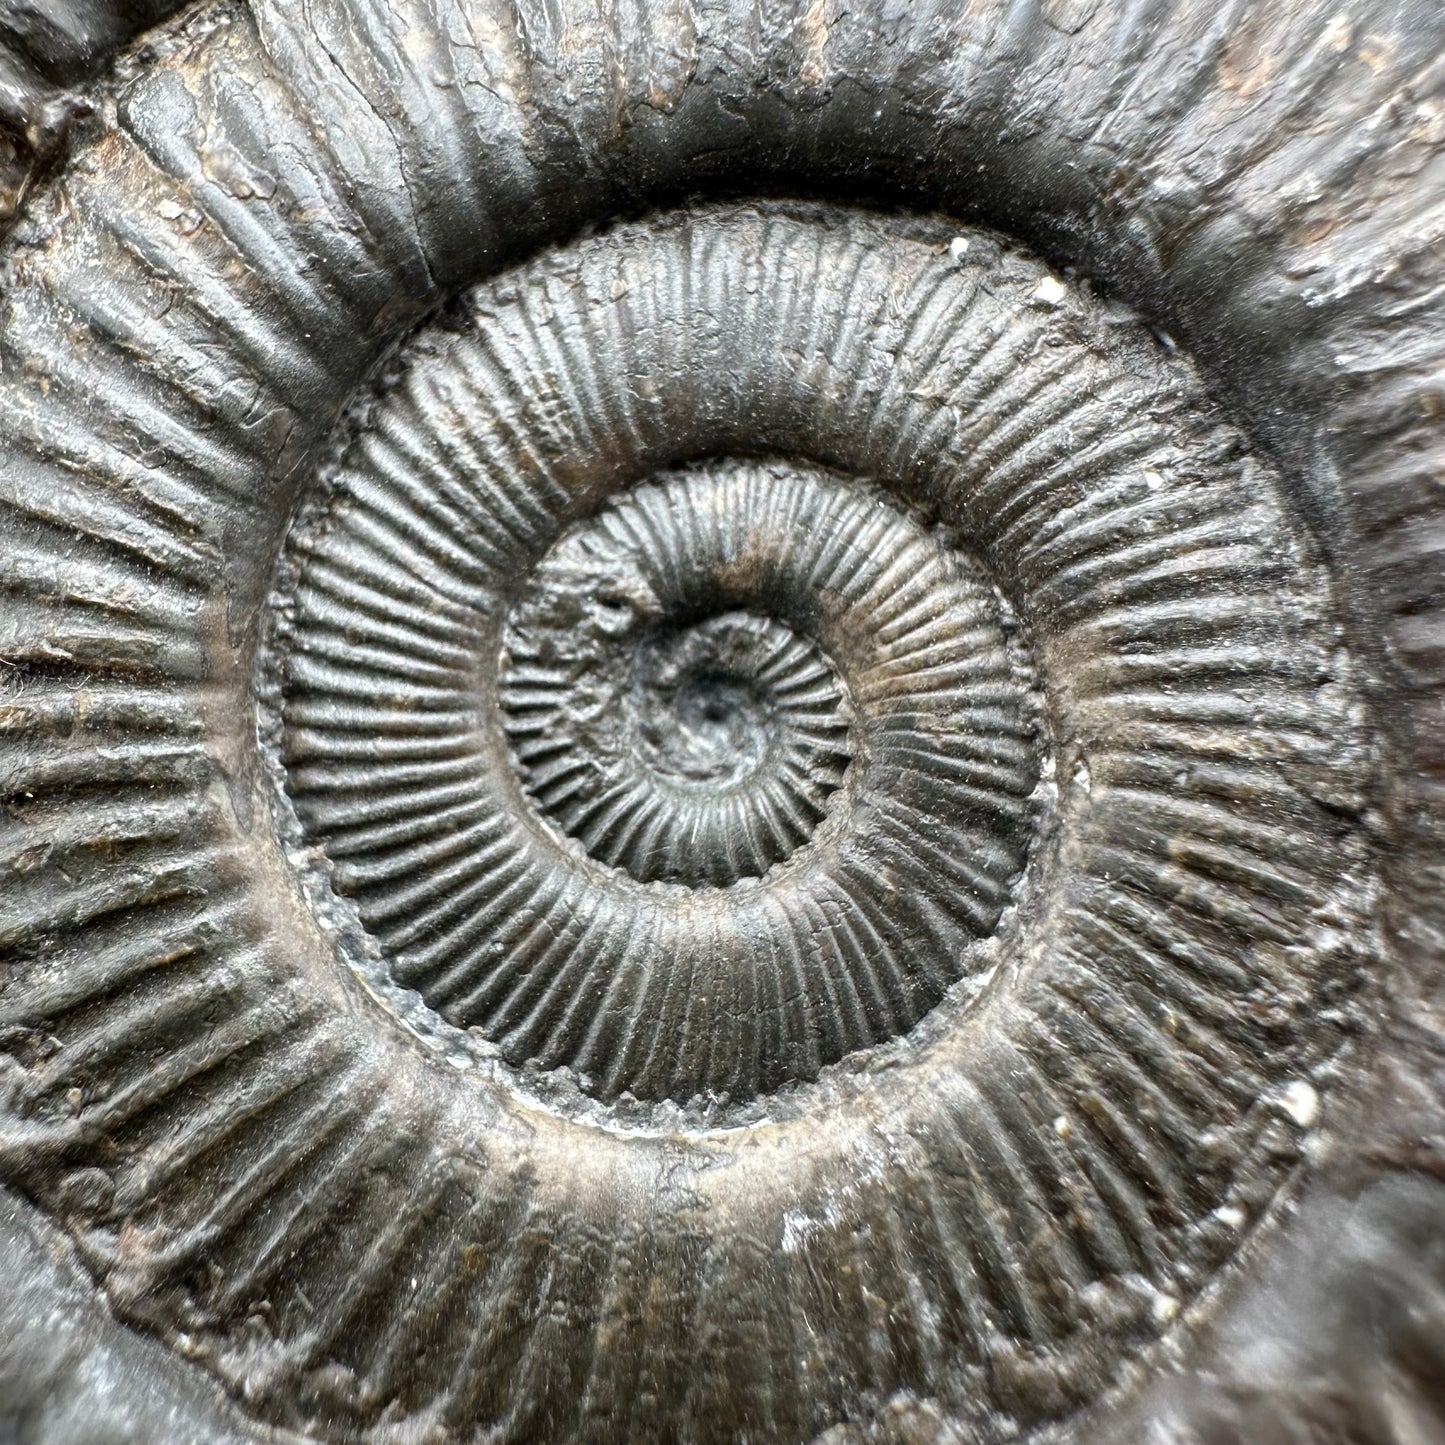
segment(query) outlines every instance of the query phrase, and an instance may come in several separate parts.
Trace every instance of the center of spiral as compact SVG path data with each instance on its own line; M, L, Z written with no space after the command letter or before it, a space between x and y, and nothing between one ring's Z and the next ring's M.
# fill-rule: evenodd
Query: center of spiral
M565 535L545 558L509 619L499 680L503 723L529 797L541 813L598 859L644 880L717 887L764 874L809 840L849 768L848 713L843 686L816 641L786 621L728 602L780 603L743 578L729 560L758 540L745 517L734 518L731 536L719 532L717 555L695 554L692 567L663 582L615 531L624 506Z
M780 717L774 697L750 677L737 652L752 639L747 620L724 617L640 651L636 693L637 737L644 761L660 777L677 785L726 790L738 787L757 774L779 746Z
M650 762L658 772L680 780L730 788L754 772L762 759L771 750L776 729L772 713L746 682L722 673L706 672L658 689L665 694L671 692L670 707L661 717L643 721L642 735Z

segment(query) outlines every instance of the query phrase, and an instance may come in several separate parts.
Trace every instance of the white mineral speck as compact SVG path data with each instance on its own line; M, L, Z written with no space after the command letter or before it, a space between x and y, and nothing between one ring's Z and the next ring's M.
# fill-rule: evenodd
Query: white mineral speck
M949 243L949 254L954 263L961 263L970 246L970 242L968 238L961 236L957 236Z
M1048 306L1056 306L1063 300L1067 293L1067 289L1061 281L1051 276L1047 276L1040 280L1034 294L1035 299Z
M794 1254L804 1247L809 1239L818 1232L818 1223L802 1211L790 1210L783 1213L781 1247L785 1254Z
M1320 1102L1316 1089L1306 1081L1298 1080L1286 1087L1280 1097L1281 1108L1302 1128L1309 1128L1318 1118Z

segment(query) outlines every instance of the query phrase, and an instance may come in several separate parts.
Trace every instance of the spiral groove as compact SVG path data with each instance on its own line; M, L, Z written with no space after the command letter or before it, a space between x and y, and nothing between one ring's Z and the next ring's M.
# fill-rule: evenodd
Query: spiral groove
M1395 298L1333 335L1355 292L1299 261L1352 221L1267 200L1343 145L1291 113L1269 147L1232 99L1257 80L1190 6L1111 50L1089 16L1164 14L1140 7L994 5L848 18L830 7L470 5L196 6L156 53L123 74L34 226L7 245L0 405L0 643L22 678L1 697L0 1171L67 1234L113 1312L225 1384L247 1429L377 1445L448 1439L686 1442L1107 1439L1116 1403L1192 1341L1344 1126L1342 1108L1391 1047L1378 981L1397 961L1380 919L1404 865L1384 848L1399 740L1366 707L1378 662L1355 611L1414 566L1355 571L1327 485L1365 487L1370 431L1283 346L1248 348L1296 301L1333 368L1386 377L1412 428L1433 413L1374 350ZM1109 234L1093 254L1194 296L1146 313L998 231L933 214L939 202L1044 243ZM1258 406L1221 408L1187 352L1199 340L1238 351ZM1411 591L1387 645L1428 671L1424 602ZM1168 165L1125 125L1167 100L1181 118ZM1417 276L1366 229L1358 270L1420 294ZM791 189L890 200L866 204L676 199ZM1148 59L1165 40L1206 67L1177 83ZM1357 530L1364 558L1397 516L1381 500ZM1244 190L1208 172L1228 129ZM1278 62L1319 81L1317 37ZM1375 104L1354 156L1398 115ZM1087 73L1108 102L1069 108Z
M467 471L450 494L470 512L464 533L431 493L400 498L344 471L327 516L305 538L284 652L283 750L291 796L402 979L456 1026L478 1028L515 1062L573 1069L604 1096L749 1098L907 1030L961 974L967 943L990 932L1024 863L1038 771L1037 721L1025 657L1006 632L999 598L966 559L872 493L814 469L767 463L714 465L640 488L565 531L566 494L542 498L511 459L501 472ZM540 815L624 877L589 869L562 840L537 836ZM405 611L367 586L402 569L413 579ZM791 866L769 874L813 836L840 788L831 823ZM715 900L651 884L734 886ZM474 543L495 538L495 561ZM534 519L508 535L506 518Z
M954 1365L914 1365L964 1413L1037 1410L1042 1376L1062 1411L1164 1325L1237 1244L1218 1217L1249 1218L1280 1186L1300 1147L1270 1102L1339 1050L1362 963L1355 917L1369 886L1356 826L1368 760L1323 578L1255 461L1153 338L985 232L779 203L679 212L575 242L473 291L444 323L425 329L343 430L323 483L291 528L259 666L263 733L309 895L373 1000L460 1068L556 1109L537 1209L544 1247L630 1227L626 1195L577 1196L567 1130L609 1123L671 1150L679 1128L710 1154L709 1121L759 1135L704 1186L811 1277L832 1278L860 1230L906 1230L907 1245L859 1261L878 1298L929 1297L898 1364L947 1330ZM377 1217L377 1242L361 1261L340 1233L315 1258L385 1298L420 1249L471 1326L436 1343L432 1308L405 1295L382 1336L328 1288L326 1340L346 1343L348 1368L321 1396L359 1421L396 1384L397 1352L431 1345L410 1384L465 1418L509 1378L487 1344L529 1277L499 1269L468 1288L459 1250L505 1251L525 1173L450 1204L454 1164L355 1195L346 1152L386 1133L387 1091L314 1042L255 1146L270 1163L194 1237L225 1256L226 1300L250 1299L277 1266L254 1232L276 1190L332 1200L317 1219ZM719 1238L713 1287L649 1253L626 1268L713 1303L717 1330L758 1311L749 1259ZM923 1218L883 1220L850 1181L859 1160ZM796 1150L824 1124L847 1138L795 1182ZM760 833L789 787L805 802L782 834ZM808 710L761 685L770 666L799 681ZM567 1290L605 1311L583 1264ZM438 1129L474 1129L463 1094ZM831 1350L859 1337L857 1319L825 1337ZM1233 1020L1235 999L1252 999L1248 1037ZM327 1123L338 1088L354 1101Z
M640 878L721 885L764 874L810 838L847 770L847 722L835 677L817 651L784 626L746 613L726 613L658 636L636 638L630 668L589 687L569 677L570 635L578 620L570 608L560 616L556 651L539 642L512 641L506 694L507 728L526 774L529 796L593 855Z

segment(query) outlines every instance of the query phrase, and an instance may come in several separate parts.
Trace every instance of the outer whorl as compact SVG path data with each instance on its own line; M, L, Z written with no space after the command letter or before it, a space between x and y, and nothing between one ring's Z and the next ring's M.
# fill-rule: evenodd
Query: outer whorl
M253 2L197 5L79 93L146 13L29 34L25 106L75 121L23 163L30 207L6 243L0 339L0 779L0 1145L17 1315L54 1356L40 1373L0 1336L0 1416L45 1441L115 1438L713 1442L1234 1440L1419 1441L1445 1425L1439 1062L1438 573L1439 382L1445 29L1300 4L1264 23L1192 5L762 6Z

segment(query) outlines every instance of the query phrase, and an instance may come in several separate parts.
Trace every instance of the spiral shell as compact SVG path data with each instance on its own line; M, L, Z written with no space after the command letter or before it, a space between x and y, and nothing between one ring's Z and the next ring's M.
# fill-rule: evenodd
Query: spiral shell
M1315 1340L1254 1302L1305 1297L1283 1264L1317 1232L1345 1296L1364 1270L1341 1217L1429 1258L1440 1095L1432 990L1439 929L1433 470L1439 463L1441 74L1427 36L1307 4L1250 24L1195 4L889 6L451 5L435 0L198 6L121 63L8 242L0 357L3 838L0 1165L38 1239L64 1239L84 1270L63 1328L104 1339L116 1374L145 1372L197 1440L954 1440L1265 1439L1278 1427L1403 1441L1429 1426L1430 1349L1399 1325L1377 1339L1381 1369L1340 1390L1346 1323ZM1270 1378L1236 1340L1265 1327L1322 1377ZM105 1409L143 1439L158 1408L137 1388Z

